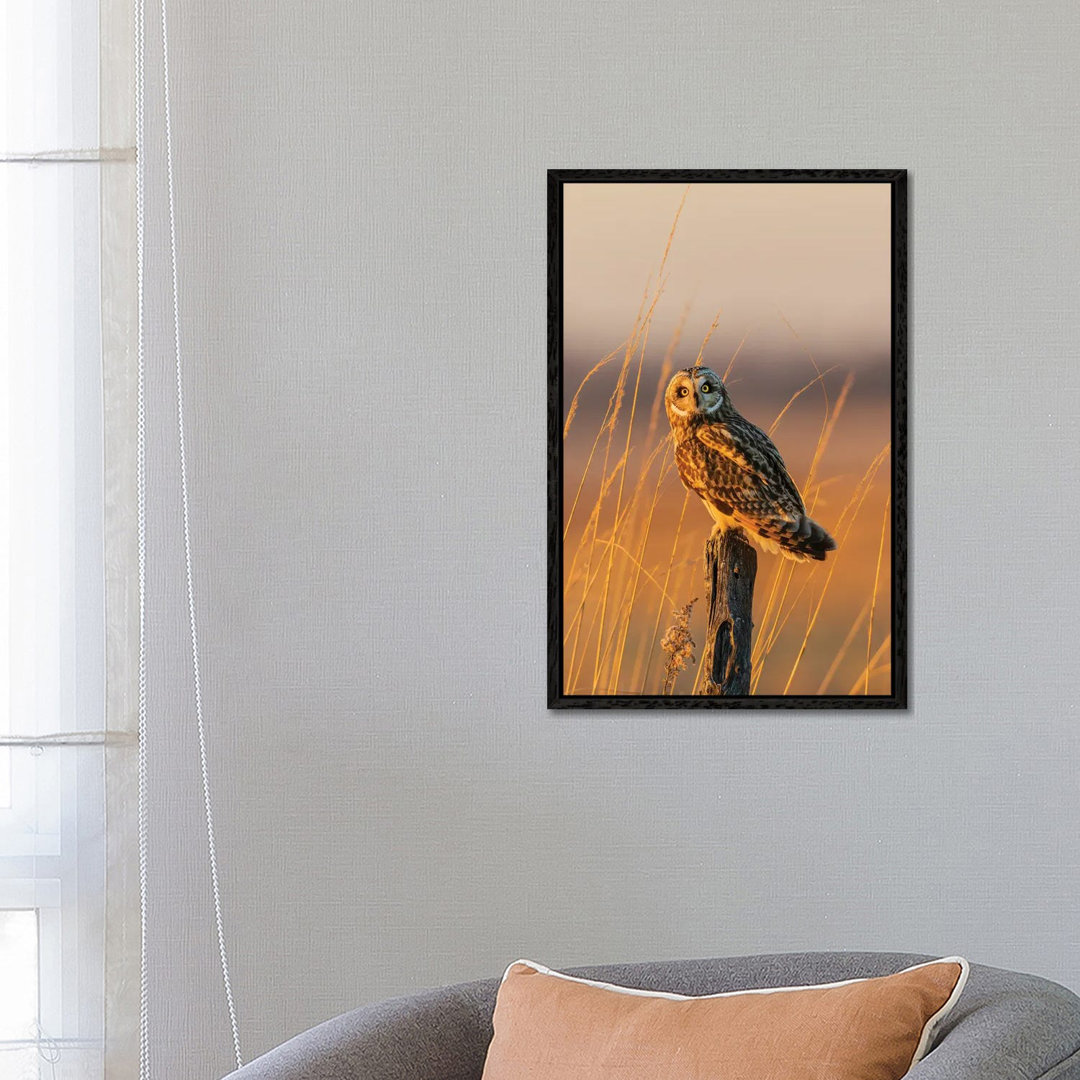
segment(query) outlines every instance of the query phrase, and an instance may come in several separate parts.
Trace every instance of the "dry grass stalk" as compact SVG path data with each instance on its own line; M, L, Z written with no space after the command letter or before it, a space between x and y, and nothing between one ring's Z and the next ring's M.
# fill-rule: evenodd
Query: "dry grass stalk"
M664 682L662 692L665 696L671 694L679 674L690 665L696 663L694 655L695 643L691 635L689 623L692 610L697 598L673 612L674 622L667 629L661 641L661 648L669 655L665 665Z
M787 694L804 655L812 632L819 616L825 596L839 562L839 550L850 531L871 487L879 469L890 449L890 444L886 444L874 460L856 491L859 497L858 501L844 530L838 538L838 550L830 562L830 568L813 613L807 625L801 645L783 692ZM840 521L843 521L856 496L854 494Z
M732 355L722 377L722 381L726 383L728 382L736 361L743 347L753 331L756 327L750 327L745 332L738 345Z
M871 604L867 639L866 662L864 685L864 694L869 694L869 681L871 662L871 652L873 633L874 617L879 583L881 566L891 502L891 492L886 499L883 514L877 562L876 566Z
M639 356L633 396L631 400L629 422L627 428L625 456L629 456L649 328L653 314L663 292L665 280L664 272L680 218L691 186L687 184L675 215L658 271L658 286L655 294L636 335L642 340L637 352ZM599 692L604 640L612 573L614 562L614 550L609 548L607 568L601 601L599 626L593 678L593 693ZM625 472L620 476L614 518L618 522L622 505L625 477ZM627 370L632 354L628 348L623 370ZM616 417L622 401L621 396L614 412Z
M863 606L858 616L853 622L849 630L818 687L816 693L821 695L826 693L833 677L847 653L848 650L866 619L870 609L869 599Z
M664 584L665 592L668 587L675 558L682 532L687 507L689 503L690 493L685 491L679 518L676 528L670 556L665 573ZM660 621L662 614L662 604L658 604L652 632L648 640L648 645L643 653L648 656L643 682L647 686L652 664L653 650L659 630ZM643 651L639 650L639 657Z
M580 396L585 386L596 372L600 370L631 343L627 340L622 342L593 366L580 383L573 397L564 426L563 436L564 440L568 434L579 405Z
M888 634L875 652L868 665L873 668L871 675L880 670L877 666L879 661L883 655L891 645L891 634ZM854 696L860 692L860 683L864 683L864 675L860 674L848 693ZM887 667L883 670L889 670Z

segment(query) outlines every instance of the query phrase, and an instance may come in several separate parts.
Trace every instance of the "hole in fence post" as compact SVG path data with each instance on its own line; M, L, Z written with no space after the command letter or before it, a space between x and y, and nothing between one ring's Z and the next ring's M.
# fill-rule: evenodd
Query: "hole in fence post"
M732 623L726 620L716 630L713 647L713 659L711 677L713 683L722 685L726 680L726 675L733 648Z

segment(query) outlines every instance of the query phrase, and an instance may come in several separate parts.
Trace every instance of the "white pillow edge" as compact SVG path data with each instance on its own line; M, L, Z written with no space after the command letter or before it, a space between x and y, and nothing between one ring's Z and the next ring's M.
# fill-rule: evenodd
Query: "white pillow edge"
M681 995L667 992L642 990L574 976L554 970L531 960L519 959L508 965L500 983L504 982L514 967L525 966L539 974L628 995L675 1001L716 999L747 995L779 993L812 989L830 989L919 970L933 965L949 963L959 965L961 971L953 990L944 1004L924 1025L909 1069L926 1057L936 1029L954 1008L968 980L970 965L964 957L950 956L927 961L890 974L890 976L870 976L829 983L747 989L700 996Z
M920 1040L909 1068L922 1060L930 1050L930 1045L938 1027L955 1007L970 975L970 965L964 957L954 956L934 961L934 963L958 963L961 969L960 975L949 997L937 1013L930 1017L924 1026Z

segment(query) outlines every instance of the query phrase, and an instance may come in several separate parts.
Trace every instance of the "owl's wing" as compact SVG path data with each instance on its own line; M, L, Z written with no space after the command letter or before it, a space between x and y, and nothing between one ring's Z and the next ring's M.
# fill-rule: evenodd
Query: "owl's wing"
M742 471L755 490L755 503L765 502L778 515L785 518L805 515L805 508L800 493L789 475L780 453L768 435L755 425L741 417L731 417L724 420L704 423L696 431L697 438L707 447L723 456Z

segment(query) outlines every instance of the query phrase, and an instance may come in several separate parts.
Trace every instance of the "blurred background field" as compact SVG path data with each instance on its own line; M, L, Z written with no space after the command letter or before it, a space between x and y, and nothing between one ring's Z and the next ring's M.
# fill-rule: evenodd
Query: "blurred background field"
M566 185L564 217L564 680L567 693L630 694L693 693L704 639L705 597L702 555L712 522L697 496L687 496L674 465L661 396L671 371L699 360L723 374L738 411L772 434L813 516L834 534L840 547L823 563L800 563L760 553L754 611L754 694L882 694L890 691L891 562L891 366L889 194L887 185ZM666 681L667 654L660 644L676 612L697 597L689 622L695 661Z

